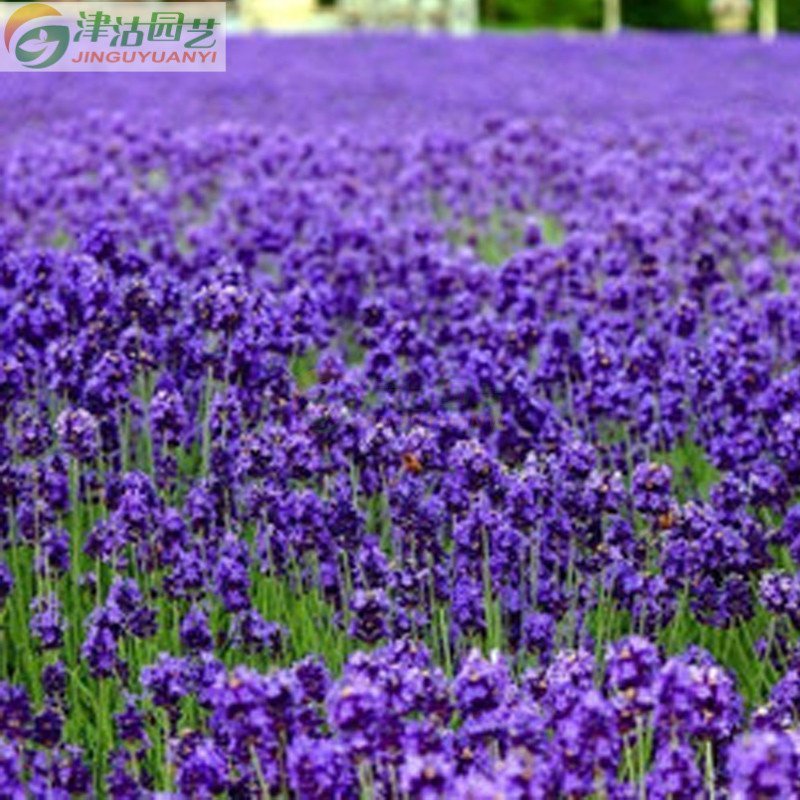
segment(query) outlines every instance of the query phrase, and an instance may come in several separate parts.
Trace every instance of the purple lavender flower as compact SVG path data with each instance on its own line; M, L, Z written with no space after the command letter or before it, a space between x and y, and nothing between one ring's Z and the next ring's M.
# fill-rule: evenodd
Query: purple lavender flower
M0 561L0 607L2 607L12 592L14 587L14 577L10 567L6 564Z
M56 422L56 429L62 449L77 461L86 462L90 461L96 457L98 445L98 424L96 418L83 408L62 411Z
M612 783L618 768L621 751L621 740L613 707L598 692L590 691L582 695L569 715L558 721L554 743L562 765L561 788L565 795L588 795Z
M466 657L453 683L453 690L459 710L465 716L477 715L501 708L507 700L512 690L512 686L507 665L499 653L493 653L490 660L486 660L478 651L473 650Z
M696 753L687 745L669 745L658 750L652 766L647 776L647 786L648 798L652 797L655 800L673 800L677 798L698 798L703 796L703 776L697 764Z
M737 740L731 749L729 757L730 781L730 795L733 800L744 800L748 798L782 798L796 796L800 790L800 746L795 733L774 732L768 731L746 735Z
M265 620L254 608L239 613L234 624L234 639L244 651L254 653L266 653L273 659L277 658L284 652L287 636L287 632L284 627L276 623Z
M29 697L25 690L20 687L14 686L4 682L0 682L0 736L11 741L23 739L27 737L32 719L32 714Z
M181 622L180 629L181 642L186 649L193 653L212 649L213 641L206 614L200 609L195 607L188 612Z
M299 737L293 741L288 751L287 766L290 787L296 795L304 800L323 800L328 797L334 800L344 800L357 794L357 779L353 763L348 757L346 750L340 743L326 739L314 739Z
M177 774L176 781L182 795L200 798L211 798L223 794L229 786L229 773L227 761L222 750L211 740L191 735L181 743L179 749Z
M188 424L187 414L181 395L174 389L162 388L155 393L150 404L150 420L152 429L157 440L162 441L170 445L176 445L183 436Z
M188 678L189 672L186 662L182 659L172 657L166 654L161 654L156 662L142 670L141 681L143 686L151 697L154 704L171 711L176 711L177 702L189 692Z
M351 621L348 631L349 635L368 644L374 644L388 635L388 629L387 618L390 607L386 593L382 590L369 591L359 590L353 593L350 601Z
M63 730L64 720L63 715L53 708L47 708L33 718L31 735L31 739L41 746L49 750L53 749L58 745L61 740Z
M11 800L24 800L28 796L23 779L23 765L21 757L15 748L8 742L0 741L0 795Z
M335 731L341 735L352 750L357 753L368 750L373 739L378 733L386 715L385 699L377 686L370 680L362 676L344 677L333 685L327 696L326 703L328 718Z
M64 633L66 624L62 614L61 604L56 596L36 598L32 604L33 614L30 621L31 634L43 650L57 650L63 645Z
M632 492L634 504L637 510L643 513L654 515L666 514L669 510L669 506L672 478L672 471L668 466L651 463L638 465L634 470L632 478Z
M66 531L49 528L41 538L39 556L37 560L37 569L43 573L49 573L57 577L67 572L70 566L69 536Z
M239 542L229 536L226 542L214 573L216 590L228 611L235 612L247 609L250 604L249 594L250 580L247 569L247 555Z
M737 693L732 678L704 651L697 650L668 660L661 669L656 686L656 698L655 723L659 737L692 737L717 743L728 742L740 725L743 713L741 699Z
M125 707L121 712L115 715L114 720L118 737L124 743L129 744L148 745L149 739L145 731L145 720L144 716L137 707L135 700L131 697L127 697Z
M118 751L111 756L110 767L106 780L107 790L112 796L129 800L139 800L147 795L144 787L133 773L134 771L130 764L131 760L130 754L125 751Z
M294 665L293 670L296 679L302 692L303 696L315 702L323 702L330 687L331 679L330 673L322 660L314 656L309 656Z
M636 721L652 710L655 704L654 690L661 662L656 646L647 640L637 636L630 636L609 646L606 662L606 688L618 713L623 732L631 730L635 725Z
M452 782L455 776L455 764L440 754L430 754L424 756L414 755L407 757L401 769L400 776L400 784L402 791L413 797L423 798L427 800L434 800L445 797L452 787Z
M41 674L41 684L43 690L50 701L57 705L62 705L65 697L67 686L67 674L64 664L60 660L43 666Z
M541 662L548 663L552 655L556 630L556 622L551 615L541 612L535 612L527 617L523 624L523 638L526 648L538 654Z
M97 619L93 620L89 626L81 648L81 656L85 660L92 675L97 678L110 677L122 667L119 655L117 638L112 628L101 614Z
M800 620L800 579L785 573L770 572L763 575L759 584L759 598L767 610L774 614L781 615L786 615L793 620Z

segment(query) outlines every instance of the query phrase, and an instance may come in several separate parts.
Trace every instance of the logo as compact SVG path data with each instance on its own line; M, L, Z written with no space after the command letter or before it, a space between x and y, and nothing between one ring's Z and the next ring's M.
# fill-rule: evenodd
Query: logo
M19 8L11 15L6 24L3 37L6 50L14 56L20 64L29 69L45 69L55 64L65 55L70 43L70 30L68 25L56 22L55 18L63 19L61 13L51 6L41 3L30 3ZM10 45L15 39L13 52ZM46 24L33 24L47 20Z
M82 71L225 71L226 29L226 3L213 0L205 2L155 2L90 0L55 2L0 2L0 72L53 71L77 72Z

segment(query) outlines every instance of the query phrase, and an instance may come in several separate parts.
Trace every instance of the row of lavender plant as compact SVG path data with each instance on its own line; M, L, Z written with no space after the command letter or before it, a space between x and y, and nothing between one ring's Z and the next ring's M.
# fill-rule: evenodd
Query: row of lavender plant
M787 798L800 796L800 649L800 577L799 306L800 131L792 118L682 113L668 123L625 110L578 129L566 119L495 114L436 128L435 109L403 130L279 132L263 124L206 120L189 128L146 124L121 116L73 117L43 136L17 140L0 172L0 526L0 796L396 798ZM574 75L586 76L598 43L586 43ZM417 68L435 87L435 62ZM260 76L255 58L243 73L255 84Z

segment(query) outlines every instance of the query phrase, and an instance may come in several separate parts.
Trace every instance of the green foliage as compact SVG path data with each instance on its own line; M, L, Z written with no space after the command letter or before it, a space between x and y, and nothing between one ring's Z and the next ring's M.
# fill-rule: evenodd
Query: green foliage
M314 351L310 351L302 355L292 359L290 365L290 369L298 387L302 392L312 387L317 382L316 369L316 365L318 354Z
M673 473L673 479L678 496L683 501L695 499L707 499L710 489L719 479L720 473L708 460L702 448L688 438L666 453L653 453L653 460L670 466Z
M690 29L708 32L712 27L712 19L710 13L708 0L654 0L622 0L623 20L626 26L653 29Z
M783 30L794 31L800 31L800 5L794 0L779 0L778 5L778 16L779 28Z
M495 265L501 265L516 252L524 246L524 226L528 220L535 219L538 223L543 240L550 245L561 245L565 237L565 230L560 220L555 216L531 207L524 213L512 215L496 210L489 219L481 222L470 218L448 233L448 239L454 247L470 246L484 263ZM444 221L445 216L439 216Z
M496 0L497 23L536 27L598 28L602 21L602 8L600 0L571 0L567 3L562 0Z
M489 24L514 27L578 28L597 29L602 26L603 0L486 0L482 8L484 20ZM624 26L654 29L691 29L705 31L711 30L712 23L707 0L621 0ZM800 26L800 8L788 10L789 3L784 0L781 12L781 24Z

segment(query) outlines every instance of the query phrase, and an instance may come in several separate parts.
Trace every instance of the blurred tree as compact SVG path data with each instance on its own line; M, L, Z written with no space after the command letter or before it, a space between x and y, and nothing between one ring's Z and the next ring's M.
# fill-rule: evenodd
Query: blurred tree
M603 27L603 12L605 0L480 0L481 18L486 24L520 28L543 27L559 27L597 29ZM708 0L620 0L623 26L650 29L686 29L704 31L712 31L712 20ZM762 3L776 2L778 26L781 30L800 31L800 0L754 0L753 22L757 21Z
M626 26L646 28L665 29L691 29L705 31L711 30L712 22L708 0L631 0L625 0L623 7L623 21Z
M761 39L765 41L770 41L774 39L777 33L778 23L778 15L777 0L759 0L758 5L758 29Z
M498 23L497 5L496 0L480 0L479 9L480 18L485 24L494 25Z
M606 33L610 35L614 35L620 32L622 22L621 13L621 0L603 0L603 26Z
M783 30L800 31L800 3L786 0L780 3L779 2L778 13L779 28Z
M604 0L482 0L483 20L489 24L518 27L561 27L599 29L603 26ZM624 26L663 29L693 29L706 31L711 29L711 18L707 0L620 0L622 22Z
M598 28L602 25L602 0L548 0L482 0L483 19L490 24L495 23L503 26L524 27L549 27Z

